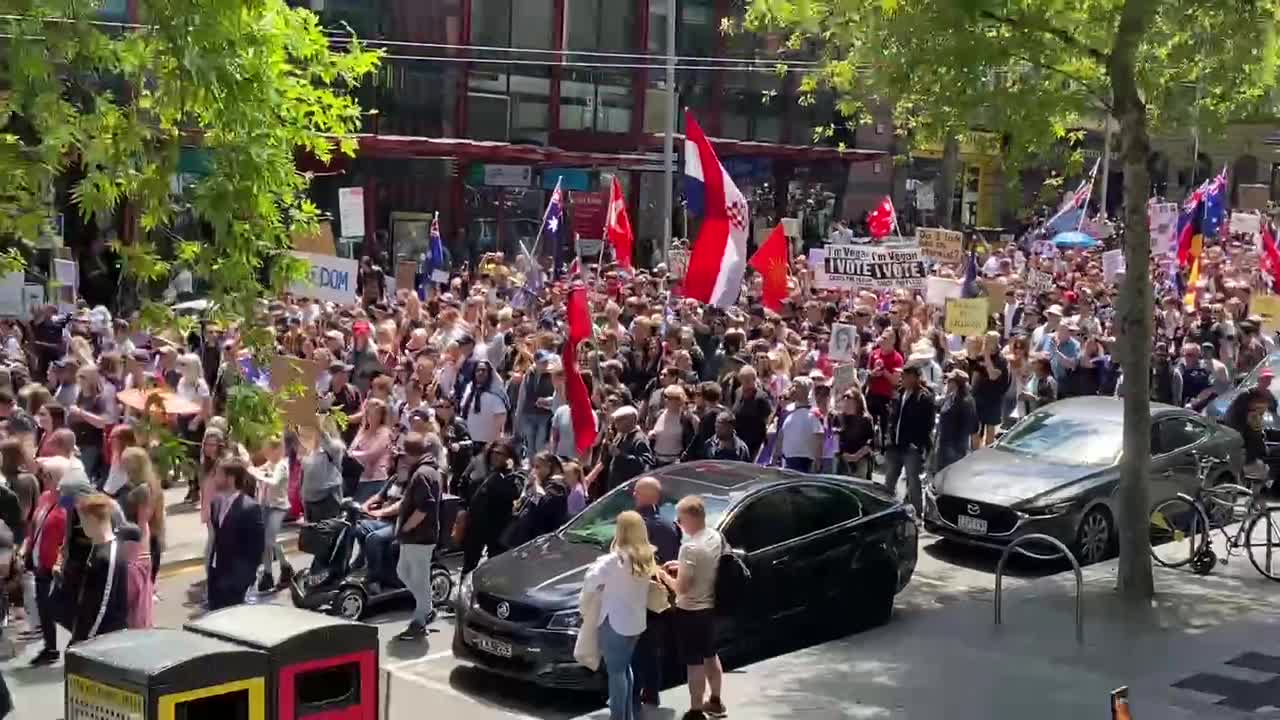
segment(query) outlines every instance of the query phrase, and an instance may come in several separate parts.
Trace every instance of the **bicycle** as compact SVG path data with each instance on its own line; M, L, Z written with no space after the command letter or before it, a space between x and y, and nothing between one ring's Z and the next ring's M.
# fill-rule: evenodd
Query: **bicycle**
M1182 493L1154 504L1149 517L1149 527L1152 558L1163 567L1176 568L1188 565L1197 574L1208 575L1218 563L1226 565L1230 557L1243 549L1258 572L1269 579L1280 581L1280 507L1269 506L1263 498L1245 486L1229 483L1208 486L1207 481L1214 466L1224 463L1220 459L1197 456L1199 486L1193 495ZM1210 546L1210 534L1216 528L1225 540L1227 557L1219 558ZM1234 522L1240 522L1233 536L1228 532L1227 526Z

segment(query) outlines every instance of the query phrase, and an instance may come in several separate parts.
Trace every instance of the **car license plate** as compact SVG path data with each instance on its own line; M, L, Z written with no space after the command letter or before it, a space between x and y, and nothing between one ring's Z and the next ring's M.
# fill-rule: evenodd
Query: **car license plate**
M512 658L512 645L502 641L479 634L473 635L473 644L480 650L504 658Z
M981 534L986 534L988 530L988 521L964 515L958 516L957 527L963 531Z

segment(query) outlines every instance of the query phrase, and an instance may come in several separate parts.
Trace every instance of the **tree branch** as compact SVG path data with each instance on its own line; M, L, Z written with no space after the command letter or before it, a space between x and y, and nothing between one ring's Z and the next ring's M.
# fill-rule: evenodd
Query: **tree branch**
M1032 24L1023 18L1003 15L984 9L979 11L980 16L1011 28L1041 33L1057 39L1066 45L1082 50L1099 63L1105 65L1110 61L1107 53L1083 42L1065 30L1047 25Z
M1021 54L1010 52L1009 57L1022 61L1034 67L1054 72L1079 85L1089 94L1099 101L1102 106L1109 112L1113 109L1110 100L1105 93L1101 92L1101 86L1092 83L1059 67L1039 62Z

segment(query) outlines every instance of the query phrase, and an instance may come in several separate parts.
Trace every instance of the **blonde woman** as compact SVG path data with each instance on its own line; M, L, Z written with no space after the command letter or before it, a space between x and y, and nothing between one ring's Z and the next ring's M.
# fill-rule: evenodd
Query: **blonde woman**
M119 461L129 489L123 497L122 509L128 522L136 524L141 532L140 540L125 542L128 584L128 600L127 623L129 628L148 628L152 626L154 595L153 557L157 559L164 532L164 494L147 452L140 447L128 447L121 453Z
M610 553L599 558L586 573L584 592L600 592L600 604L598 638L608 677L610 720L630 720L637 715L634 708L634 684L631 668L631 659L637 641L645 629L649 582L656 577L657 565L643 518L635 511L625 511L618 516Z

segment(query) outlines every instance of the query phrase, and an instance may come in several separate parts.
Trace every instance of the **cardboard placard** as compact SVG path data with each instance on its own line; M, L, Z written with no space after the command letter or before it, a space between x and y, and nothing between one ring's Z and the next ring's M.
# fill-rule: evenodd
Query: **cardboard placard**
M854 325L844 324L833 324L829 345L829 357L836 361L848 361L852 360L857 349L858 341L858 334L857 329Z
M1032 290L1036 292L1046 292L1054 288L1054 279L1052 274L1037 270L1029 270L1027 278L1027 286Z
M686 250L671 250L668 257L668 272L672 279L683 279L687 271L690 257L690 251Z
M1230 232L1255 236L1261 234L1261 216L1253 212L1233 212L1230 217Z
M924 256L940 262L949 263L960 263L963 258L963 233L940 228L916 228L916 237L919 247Z
M53 259L54 281L56 285L53 296L60 313L69 313L74 311L76 307L76 299L78 295L78 265L74 260Z
M1280 296L1270 295L1256 295L1251 299L1249 311L1251 315L1259 315L1262 319L1261 330L1266 333L1271 333L1280 328Z
M832 395L833 401L841 398L844 392L855 385L857 381L857 366L851 363L846 363L836 367L834 371L832 387Z
M304 233L295 234L291 237L294 250L320 255L332 256L336 254L334 237L331 222L323 221L318 223L317 232L308 234Z
M1239 211L1256 210L1263 211L1267 208L1270 197L1270 186L1263 184L1240 184L1237 189L1238 201L1234 208Z
M273 391L278 393L295 384L299 384L304 388L301 395L280 400L281 409L287 426L312 426L316 424L319 401L315 390L316 382L326 370L321 364L313 360L283 356L277 356L272 359L270 371L270 386Z
M827 245L821 249L810 250L809 265L814 273L814 286L821 289L849 290L866 288L881 289L907 288L912 289L923 289L927 275L922 254L918 247L901 247L885 248L861 245Z
M1148 219L1151 242L1152 254L1158 256L1168 254L1172 249L1179 208L1176 203L1150 203L1148 207Z
M399 288L414 289L415 285L417 270L417 264L415 261L402 259L397 264L395 272L395 278L394 287Z
M987 330L989 321L988 304L986 298L978 298L956 299L947 299L945 313L945 330L949 333L964 336L973 336L985 334Z
M342 237L347 238L363 238L365 234L365 214L364 187L349 187L338 189L338 203L339 215Z

